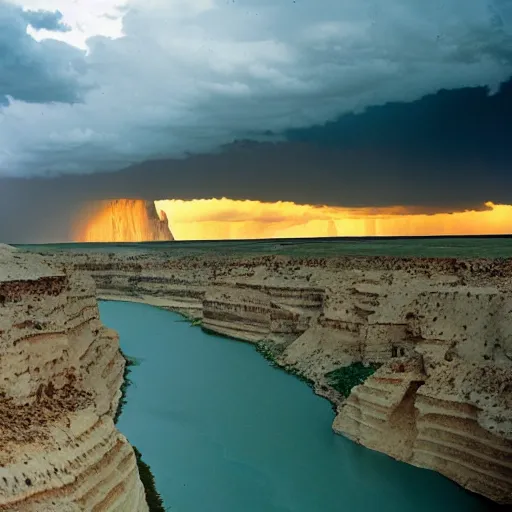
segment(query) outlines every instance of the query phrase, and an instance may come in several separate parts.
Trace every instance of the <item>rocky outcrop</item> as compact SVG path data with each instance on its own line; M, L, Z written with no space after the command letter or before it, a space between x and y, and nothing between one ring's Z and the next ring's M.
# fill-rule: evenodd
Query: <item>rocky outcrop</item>
M38 256L23 254L4 246L0 250L0 510L15 512L63 512L92 511L147 512L145 493L139 478L134 452L124 436L117 431L112 418L117 408L125 363L119 352L117 334L103 326L99 319L94 283L87 274L59 271L43 262Z
M471 490L502 503L512 503L512 261L437 259L358 258L298 259L273 256L250 258L206 257L173 258L171 254L147 255L74 255L72 260L63 255L57 257L93 275L101 296L146 302L202 319L203 328L251 342L263 341L278 363L314 382L316 392L329 398L338 410L333 428L354 441L409 463L438 471ZM329 378L330 373L347 369L357 364L381 366L374 374L349 391L348 398Z
M116 200L88 202L78 213L72 230L71 240L78 242L133 242L156 241L170 241L175 240L169 228L167 216L163 210L158 216L154 203L155 202L135 199L119 199Z

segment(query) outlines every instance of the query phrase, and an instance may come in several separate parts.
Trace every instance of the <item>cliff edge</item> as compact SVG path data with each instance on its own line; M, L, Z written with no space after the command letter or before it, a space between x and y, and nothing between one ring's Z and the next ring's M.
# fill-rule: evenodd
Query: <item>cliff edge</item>
M170 230L166 214L162 210L158 215L154 202L136 199L119 199L117 200L95 201L88 203L80 209L73 225L71 239L77 242L137 242L160 241L170 241L175 240Z
M178 258L158 252L141 255L104 254L64 255L56 256L94 276L100 296L143 302L173 310L201 321L204 329L259 344L266 355L284 367L312 381L316 392L331 399L337 411L333 429L358 443L414 465L438 471L466 488L500 503L512 504L512 260L475 260L372 257L293 258L280 256L242 257L196 257Z
M117 431L112 420L119 400L125 360L120 356L117 333L104 327L100 322L93 281L86 275L68 271L60 271L44 262L39 256L21 253L7 246L0 247L0 510L14 512L66 512L91 511L148 512L145 495L138 473L134 451L124 436Z

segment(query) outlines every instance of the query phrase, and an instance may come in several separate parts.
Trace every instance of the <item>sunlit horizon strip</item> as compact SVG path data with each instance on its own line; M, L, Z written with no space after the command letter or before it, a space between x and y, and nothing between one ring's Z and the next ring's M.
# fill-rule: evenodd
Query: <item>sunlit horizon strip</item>
M486 209L447 213L413 213L419 209L400 206L385 208L339 208L323 206L301 205L289 202L264 203L257 201L223 199L181 200L169 200L155 201L156 208L167 213L171 230L176 240L213 240L332 237L403 236L481 235L500 235L512 233L512 205L504 205L485 202Z

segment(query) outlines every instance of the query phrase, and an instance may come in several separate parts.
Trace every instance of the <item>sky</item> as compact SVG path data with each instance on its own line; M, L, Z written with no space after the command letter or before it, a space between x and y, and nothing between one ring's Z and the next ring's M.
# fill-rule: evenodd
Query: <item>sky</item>
M249 223L261 208L282 208L256 205L288 204L289 218L301 215L302 207L339 209L359 209L358 215L367 215L370 208L395 208L400 216L493 210L485 204L512 205L512 2L506 0L280 0L17 0L0 2L0 241L53 241L67 237L68 220L80 201L118 197L195 201L197 215L217 215L219 203L211 199L228 198L232 211L243 212ZM175 201L173 210L177 220L186 207ZM319 230L334 233L328 218ZM297 223L292 233L306 232ZM291 232L285 225L273 232ZM347 234L340 224L335 231Z
M294 238L348 236L352 237L367 236L407 236L511 234L512 206L487 203L484 209L450 213L446 212L431 214L402 207L364 208L347 208L297 204L290 202L265 203L258 201L239 201L223 198L206 200L170 200L156 201L157 208L164 211L171 220L172 234L179 240L200 240Z

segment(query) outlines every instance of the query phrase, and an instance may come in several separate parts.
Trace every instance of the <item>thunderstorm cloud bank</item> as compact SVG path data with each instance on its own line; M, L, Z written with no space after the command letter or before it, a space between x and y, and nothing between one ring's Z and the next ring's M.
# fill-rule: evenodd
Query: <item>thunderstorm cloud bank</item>
M155 199L224 197L350 206L407 205L444 210L478 206L488 201L512 203L510 124L512 109L512 4L507 0L295 0L130 0L119 6L109 0L109 11L98 11L98 23L118 23L118 34L91 35L83 44L72 44L81 26L66 10L63 0L33 0L10 2L0 0L0 210L7 208L26 223L28 215L60 199L61 203L90 198L137 196ZM64 213L52 209L55 218Z

